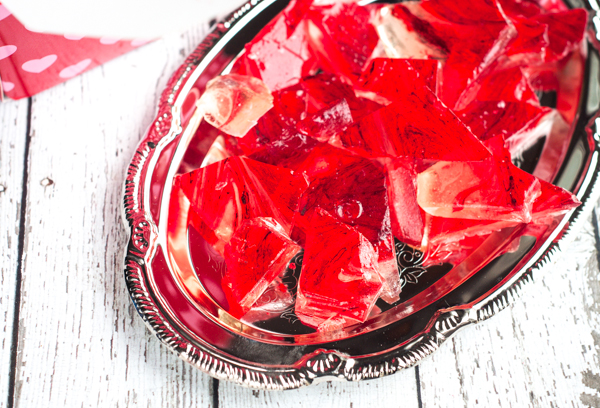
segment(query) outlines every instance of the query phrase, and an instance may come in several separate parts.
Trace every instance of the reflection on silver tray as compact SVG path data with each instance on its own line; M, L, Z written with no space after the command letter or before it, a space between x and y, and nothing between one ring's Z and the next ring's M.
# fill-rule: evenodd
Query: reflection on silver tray
M510 304L533 275L552 259L586 219L600 195L597 187L600 143L596 119L600 103L599 60L595 37L590 39L581 101L569 148L553 182L576 193L583 205L568 214L541 243L510 228L498 231L464 263L454 266L448 264L424 268L422 254L397 241L398 262L403 288L400 301L393 305L378 301L381 314L328 338L299 323L290 307L284 304L275 318L249 323L235 319L222 309L216 288L221 266L208 259L192 259L202 241L178 222L178 213L188 209L170 195L173 176L197 168L216 134L200 122L193 105L209 79L225 71L246 42L286 5L286 0L252 0L219 24L171 78L161 98L157 116L131 162L125 183L124 216L130 236L125 259L125 278L133 301L141 316L158 338L183 359L213 376L249 386L267 389L297 388L319 379L359 380L387 375L415 364L434 351L460 328L488 318ZM523 153L521 165L532 170L545 159L541 144ZM495 258L498 242L507 243L517 239L518 250ZM282 279L293 295L296 275L289 271ZM296 260L301 266L301 253Z

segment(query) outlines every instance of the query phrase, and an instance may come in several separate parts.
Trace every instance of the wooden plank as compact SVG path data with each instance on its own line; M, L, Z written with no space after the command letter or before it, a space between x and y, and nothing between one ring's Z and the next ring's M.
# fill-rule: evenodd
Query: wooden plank
M194 407L211 405L211 378L173 356L148 331L132 305L123 280L123 253L126 237L121 218L122 186L127 167L139 140L154 116L157 100L168 78L203 37L206 28L198 28L194 32L157 41L34 97L32 108L32 133L27 210L26 258L24 268L15 395L20 408L65 406L134 407Z
M220 382L219 393L219 408L227 408L241 407L248 408L261 407L310 408L314 407L343 408L353 407L358 408L372 406L414 408L419 407L414 367L380 379L352 383L344 382L326 382L295 390L283 391L260 391L248 389L230 383Z
M10 375L11 353L15 306L16 280L19 255L19 239L21 212L21 205L23 182L23 172L27 125L28 100L6 101L0 104L0 225L0 290L0 407L6 407Z
M524 295L513 307L474 327L469 328L460 333L445 347L420 366L423 407L437 407L440 401L447 401L449 407L493 406L498 407L565 407L600 406L600 318L598 314L600 302L600 273L598 267L595 232L592 223L588 222L574 243L565 250L554 266L536 277L535 283L526 288Z

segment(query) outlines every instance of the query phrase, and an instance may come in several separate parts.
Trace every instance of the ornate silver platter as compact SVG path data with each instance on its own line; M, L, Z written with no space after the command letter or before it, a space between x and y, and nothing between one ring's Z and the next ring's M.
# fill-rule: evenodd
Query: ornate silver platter
M488 318L509 305L538 271L560 253L560 248L574 236L599 198L598 177L600 142L598 111L600 107L600 60L595 29L590 28L587 46L581 58L585 73L575 120L570 130L569 143L560 152L564 158L559 160L547 153L554 143L550 138L524 153L521 166L531 171L541 167L554 174L553 182L575 193L583 205L569 213L540 240L519 234L514 228L498 231L462 264L422 267L422 255L397 241L399 272L404 285L400 301L393 305L380 305L381 313L332 337L325 337L298 323L291 309L280 310L271 318L248 322L235 319L222 307L219 290L223 264L216 261L206 243L187 227L187 206L171 191L173 177L198 167L216 135L195 113L195 103L209 79L225 71L250 39L287 4L286 0L252 0L217 25L172 77L161 97L157 115L131 161L125 182L124 217L129 236L125 259L125 278L133 302L144 321L163 343L184 360L215 377L248 386L266 389L285 389L301 387L317 380L342 379L354 381L384 376L414 365L433 352L460 328ZM295 274L288 270L282 281L295 294ZM516 251L497 256L500 247L509 244L519 247ZM582 6L595 13L591 1ZM301 266L301 254L294 260ZM560 103L559 96L552 103Z

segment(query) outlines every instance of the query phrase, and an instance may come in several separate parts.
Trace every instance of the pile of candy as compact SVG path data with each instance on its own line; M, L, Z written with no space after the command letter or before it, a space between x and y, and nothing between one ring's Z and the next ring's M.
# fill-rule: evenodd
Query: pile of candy
M190 224L223 256L228 267L221 284L229 302L229 313L239 318L249 312L299 251L304 251L294 310L303 323L324 332L366 321L379 297L390 304L399 300L400 284L393 237L425 253L426 263L460 263L496 230L527 224L526 233L539 236L554 219L580 204L572 194L547 182L555 176L554 168L539 168L532 176L511 162L522 151L546 138L553 141L555 162L560 160L579 98L587 14L585 10L569 10L558 0L476 0L466 6L454 0L428 0L390 5L375 4L362 6L352 2L295 0L250 42L235 63L232 74L212 79L198 104L207 121L224 133L215 140L200 169L176 177L175 184L191 202ZM535 91L557 92L559 103L556 109L541 106Z

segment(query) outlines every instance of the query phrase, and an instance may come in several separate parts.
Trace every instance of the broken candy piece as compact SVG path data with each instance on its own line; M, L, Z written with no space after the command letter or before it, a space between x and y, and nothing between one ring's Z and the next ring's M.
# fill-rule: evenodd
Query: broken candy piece
M344 98L333 105L318 112L306 118L298 124L297 128L300 132L321 142L326 142L336 134L344 130L354 122L350 108Z
M508 142L511 151L519 151L535 143L539 138L547 136L550 132L556 114L554 110L546 107L539 107L528 103L497 101L472 102L465 110L455 112L458 117L468 126L474 134L484 141L501 135Z
M584 37L587 26L588 18L587 10L579 8L562 12L554 12L541 14L531 19L539 24L544 24L548 26L548 37L549 43L545 55L546 62L559 60L564 57L570 52L579 47Z
M208 82L205 92L197 102L198 109L202 112L206 121L228 134L239 137L243 136L256 124L258 119L273 106L273 98L269 90L263 82L253 77L234 74L230 74L217 77Z
M256 301L250 310L244 314L243 319L246 322L255 322L272 318L293 309L295 298L289 291L287 286L282 279L283 274L280 274L272 281L262 294Z
M260 79L273 91L281 89L294 84L302 77L310 74L316 66L316 59L309 50L307 36L303 19L304 15L308 10L309 2L303 0L292 2L283 13L270 23L249 43L245 47L245 53L238 58L233 68L233 72L253 76Z
M404 98L397 100L365 117L338 135L337 145L368 157L406 157L429 160L444 160L448 161L481 160L490 156L489 152L458 118L440 100L427 86L398 89L404 93Z
M528 80L519 67L507 69L499 69L479 75L461 94L455 106L455 110L463 110L470 104L475 102L484 101L526 102L534 105L539 106L539 102Z
M350 82L354 82L360 76L361 72L376 46L378 39L376 31L370 23L370 11L366 8L353 3L347 3L339 2L332 5L322 6L315 6L307 13L309 42L312 50L318 56L320 64L324 69L337 74Z
M418 191L417 200L421 208L429 214L440 217L482 220L511 221L524 223L535 222L540 218L563 214L580 204L577 198L569 192L537 178L521 170L512 164L509 151L504 147L503 137L499 136L488 140L487 144L495 157L479 162L469 162L437 163L417 176Z
M388 198L390 205L391 224L393 235L402 242L415 246L420 246L423 239L424 227L424 214L417 204L417 176L414 163L408 160L400 159L396 159L386 163L387 173Z
M292 258L301 248L289 239L282 227L272 218L260 217L244 221L234 234L225 248L224 254L227 270L222 283L230 308L229 312L235 317L240 317L252 307L275 278L281 273Z
M538 180L541 184L541 192L534 202L532 209L534 223L544 223L549 218L565 214L566 213L574 208L578 207L581 203L577 197L566 190L542 180Z
M360 88L384 97L390 101L402 99L406 94L404 88L410 88L426 86L436 94L440 80L438 73L441 64L435 60L418 60L404 59L376 58L371 61L365 69L359 80L359 84Z
M175 183L180 186L197 214L221 241L228 242L244 220L260 217L270 217L275 219L285 231L289 231L294 211L297 209L297 202L308 183L301 177L295 177L290 170L265 164L246 158L236 156L176 177Z
M373 19L373 23L378 33L385 50L386 55L390 58L402 58L421 59L425 60L429 58L437 60L445 59L449 50L446 43L435 31L428 23L413 16L404 5L398 5L396 6L384 6L378 9Z
M304 192L298 203L299 213L304 214L316 207L320 207L342 222L354 227L374 244L379 241L384 227L389 221L389 211L387 198L385 172L376 163L364 158L349 153L329 145L323 145L314 149L299 171L305 175L309 182L309 186Z
M382 279L377 270L377 256L371 243L355 229L339 222L325 211L318 207L310 216L311 229L307 232L306 243L301 276L299 281L295 312L303 323L315 327L327 320L338 315L347 319L346 324L366 320L382 289Z
M417 198L419 205L425 212L439 217L495 220L523 222L531 222L531 207L533 200L539 193L539 181L521 170L503 160L493 158L479 162L441 162L437 163L417 176L418 193Z
M396 256L396 251L394 239L391 233L386 233L376 246L378 271L383 281L382 291L380 297L386 302L391 304L399 300L399 296L402 288ZM390 226L387 226L386 231L390 230Z
M309 186L299 200L299 213L304 214L317 207L325 210L340 222L354 227L372 243L378 256L377 261L379 272L384 279L384 289L382 296L388 303L397 300L400 292L400 282L395 257L395 250L390 218L390 211L386 186L386 178L384 170L378 163L336 148L330 145L317 146L298 171L305 175L309 182ZM312 225L305 226L310 229Z
M428 2L407 2L392 6L392 12L395 17L401 20L427 42L444 50L447 57L443 64L443 81L440 96L446 105L454 107L461 93L468 84L476 80L479 75L492 67L499 58L503 56L506 48L516 35L515 27L503 19L494 17L501 13L496 4L492 5L483 4L483 8L489 8L490 12L485 14L491 19L484 24L475 19L474 15L469 16L466 8L463 13L446 15L442 12L435 15L431 13L433 9L425 9ZM460 19L461 24L454 23L453 19Z

